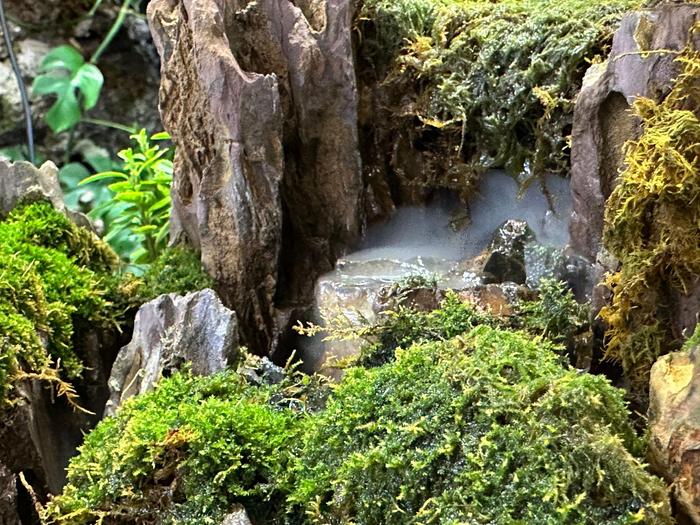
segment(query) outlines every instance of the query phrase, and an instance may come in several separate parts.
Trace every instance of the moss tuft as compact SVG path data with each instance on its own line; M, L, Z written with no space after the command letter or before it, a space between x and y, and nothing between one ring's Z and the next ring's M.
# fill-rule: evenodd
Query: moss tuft
M489 167L504 167L514 174L529 170L537 176L547 170L565 172L568 165L569 149L567 142L572 122L573 102L590 61L606 52L618 23L624 13L641 5L640 0L589 1L583 0L365 0L358 24L363 37L360 57L368 63L370 72L387 71L378 80L390 92L395 85L398 95L392 112L399 121L409 116L436 132L449 135L449 169L439 184L459 188L470 182L454 156L455 150L470 167L465 173L479 173Z
M108 272L116 262L115 254L91 233L76 226L45 201L16 208L0 225L0 340L2 354L0 361L0 398L4 401L14 377L20 369L31 372L40 372L51 366L58 366L65 377L73 380L81 374L83 366L81 359L74 351L72 342L74 321L78 318L95 322L110 322L104 282Z
M609 324L607 352L609 358L620 362L636 390L646 392L651 367L659 356L675 346L667 305L671 302L670 293L686 293L700 274L700 117L696 109L700 106L700 89L696 80L700 75L700 52L687 51L678 58L683 69L669 95L661 103L640 97L634 104L634 110L643 122L644 130L640 139L626 144L626 167L606 206L604 240L606 248L621 261L621 270L607 277L606 283L613 293L612 304L602 310L600 316Z

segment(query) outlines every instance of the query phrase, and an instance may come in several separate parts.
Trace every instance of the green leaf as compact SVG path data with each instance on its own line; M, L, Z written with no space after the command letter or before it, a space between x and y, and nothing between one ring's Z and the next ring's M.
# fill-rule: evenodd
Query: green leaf
M149 212L154 212L167 207L171 204L171 198L169 195L154 203L154 204L149 207Z
M95 181L118 178L121 179L128 180L128 176L123 173L115 171L105 172L96 174L86 178L81 181L79 185L85 185Z
M44 95L54 93L61 94L66 90L70 83L69 77L59 77L47 75L40 75L35 78L32 88L33 93L37 95Z
M145 234L151 232L157 231L158 227L155 225L145 225L132 229L133 233L138 234Z
M46 118L47 122L54 133L59 133L69 129L79 122L81 114L76 96L72 89L66 89L59 97L47 114Z
M66 69L72 77L85 62L81 54L74 48L68 45L62 45L51 50L43 59L40 67L40 71L45 72L60 69Z
M93 108L97 103L104 81L103 75L97 67L91 64L84 64L77 72L71 83L72 85L80 90L83 96L83 108L86 110Z
M124 191L116 194L114 198L117 200L124 202L137 203L142 203L146 198L147 200L147 195L141 192L135 191Z
M166 140L170 140L171 138L170 134L166 132L160 132L151 136L151 140L157 141Z

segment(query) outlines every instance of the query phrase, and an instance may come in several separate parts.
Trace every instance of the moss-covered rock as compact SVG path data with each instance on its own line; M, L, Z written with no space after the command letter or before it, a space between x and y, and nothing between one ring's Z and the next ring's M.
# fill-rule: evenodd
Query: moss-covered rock
M77 525L92 523L215 524L235 505L243 504L256 524L450 524L525 523L534 525L576 523L591 525L645 523L659 525L672 523L664 483L647 473L638 458L643 449L629 422L622 394L604 378L580 373L563 365L558 349L545 340L482 325L450 340L423 342L397 350L394 361L374 368L351 368L319 413L312 413L303 407L315 380L307 376L293 376L277 386L250 387L236 372L226 372L210 378L194 378L185 372L163 380L155 391L128 401L113 418L107 418L90 435L69 468L69 486L47 506L47 522Z
M346 524L469 523L587 524L672 523L663 482L648 474L634 456L641 447L628 421L621 393L604 379L564 368L550 344L530 337L483 326L451 341L418 345L397 352L396 361L381 368L351 370L332 397L326 410L315 420L309 420L295 490L289 498L308 514L308 523Z
M82 359L73 349L74 322L78 319L107 324L112 321L107 296L107 277L114 270L117 260L113 252L90 232L77 226L45 201L17 207L0 226L0 342L3 350L0 356L0 398L5 398L13 380L19 371L41 373L49 367L57 367L67 379L80 377L83 366Z
M613 293L612 304L602 310L600 315L608 324L607 356L621 363L635 390L643 394L648 388L650 370L657 357L678 345L670 329L672 325L669 305L674 303L671 293L686 294L700 275L700 112L700 91L697 80L700 75L700 52L688 50L678 57L683 69L669 95L661 103L641 97L634 103L634 110L643 123L644 130L640 139L627 144L625 154L626 167L606 205L604 239L605 247L620 260L621 269L607 277L607 284Z
M380 120L378 126L396 126L395 136L401 136L401 129L419 124L411 148L444 150L433 159L428 183L463 188L474 174L491 167L504 167L516 175L527 169L538 175L545 170L564 171L569 163L567 138L571 131L573 104L589 62L606 53L617 24L625 12L643 4L638 0L593 1L579 0L365 0L358 23L361 34L360 77L368 84L376 81L387 94L376 107L390 106L391 121ZM400 172L402 147L387 149L393 152L392 164Z

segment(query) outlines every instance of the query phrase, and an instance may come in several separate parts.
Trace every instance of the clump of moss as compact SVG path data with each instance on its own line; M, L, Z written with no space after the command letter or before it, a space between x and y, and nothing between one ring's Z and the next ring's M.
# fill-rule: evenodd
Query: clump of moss
M165 293L177 293L182 294L193 291L214 287L213 279L203 270L198 253L184 247L177 246L166 249L150 266L142 278L142 284L139 291L139 295L144 298L151 299Z
M621 261L621 270L608 276L606 283L613 293L612 303L600 312L608 327L607 357L620 363L636 391L646 392L651 367L659 356L674 347L674 338L669 327L671 319L666 308L672 292L687 293L692 282L700 275L700 123L700 89L696 80L700 74L700 52L687 51L677 58L683 69L669 95L661 102L640 98L634 103L634 111L643 122L644 130L640 139L626 144L626 167L606 206L604 240L606 248Z
M460 331L458 338L424 341L395 350L394 360L379 367L350 369L319 411L306 410L303 403L289 401L315 382L309 376L294 376L275 386L248 387L242 375L229 371L210 378L195 378L184 372L163 380L154 392L129 400L113 418L104 419L90 435L69 468L67 488L45 509L46 522L77 525L99 522L190 525L216 522L237 503L246 507L254 522L274 524L361 524L365 525L487 523L671 524L669 506L663 482L647 473L637 459L642 447L630 424L621 393L604 378L579 373L563 365L560 349L543 339L487 326L469 327L453 302L442 313L433 312L433 326L444 323L443 334Z
M399 119L411 115L439 133L452 135L451 148L477 172L493 167L504 167L516 175L528 169L537 175L546 170L564 172L568 166L569 148L566 141L572 124L573 102L590 61L605 53L618 23L624 13L641 5L640 0L619 0L602 2L577 0L365 0L359 19L360 30L363 34L361 57L371 65L370 70L389 71L382 83L391 90L393 85L402 95L394 112ZM453 180L458 174L453 165L441 183L449 187L464 185L466 180Z
M76 226L45 201L17 207L0 225L0 340L2 351L0 361L0 398L5 398L15 375L21 370L40 373L51 366L58 367L65 378L74 379L81 374L83 366L81 358L74 352L72 342L74 321L79 318L89 321L106 323L110 321L104 281L108 271L113 270L117 260L113 252L91 233Z
M290 410L277 409L269 403L271 392L268 388L251 388L236 372L226 372L210 378L194 377L184 372L162 381L155 391L126 402L115 417L104 420L88 435L79 455L71 461L68 471L68 484L62 495L48 505L45 514L46 522L73 525L80 525L102 520L120 523L149 523L191 525L218 523L233 503L243 504L254 519L264 522L279 511L284 502L285 489L278 481L291 460L291 447L298 438L298 416Z
M545 278L540 281L539 296L536 301L525 301L520 306L520 314L524 327L532 333L543 336L556 343L563 344L570 344L574 337L587 329L589 322L589 309L587 305L578 303L571 290L567 288L565 283L555 279Z
M451 341L424 343L396 352L396 360L382 367L350 370L317 419L308 419L295 490L289 498L308 516L306 523L342 524L471 523L579 523L583 524L672 523L663 483L647 473L633 455L641 447L629 423L621 392L610 385L606 379L566 369L551 344L522 334L481 326Z

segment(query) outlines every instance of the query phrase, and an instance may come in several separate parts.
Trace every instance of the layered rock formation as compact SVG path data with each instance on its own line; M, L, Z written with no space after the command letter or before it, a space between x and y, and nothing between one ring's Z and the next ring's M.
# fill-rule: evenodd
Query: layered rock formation
M362 189L357 130L357 100L351 41L352 1L303 2L299 7L286 0L238 1L210 0L154 0L148 6L149 20L162 61L161 112L166 129L172 133L177 149L175 163L173 237L184 236L201 251L203 264L216 279L224 301L239 313L245 342L258 354L272 351L294 305L309 300L315 278L331 268L344 247L356 239L361 229L360 204Z
M239 357L238 340L238 327L235 312L225 308L213 290L205 290L181 296L174 294L163 295L143 305L137 313L131 342L120 351L113 366L109 380L110 398L105 411L105 415L113 415L120 404L130 397L150 391L161 377L168 375L185 363L190 363L192 373L199 375L209 375L233 365Z
M674 495L682 508L695 524L700 524L700 389L700 346L696 345L686 350L662 357L654 366L651 374L649 420L651 433L650 446L650 459L655 468L667 478L672 484Z

